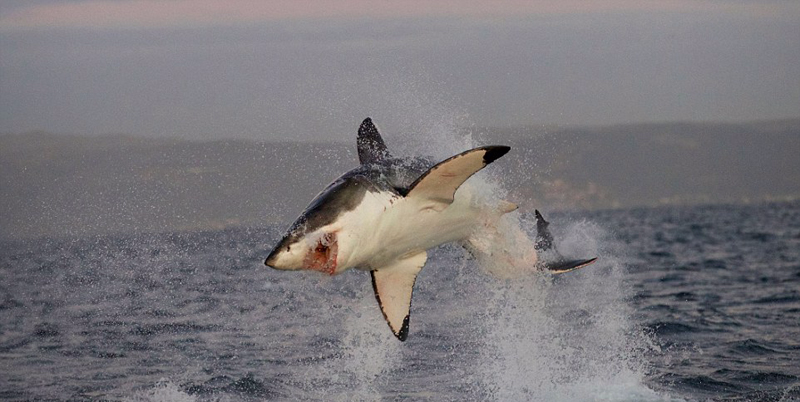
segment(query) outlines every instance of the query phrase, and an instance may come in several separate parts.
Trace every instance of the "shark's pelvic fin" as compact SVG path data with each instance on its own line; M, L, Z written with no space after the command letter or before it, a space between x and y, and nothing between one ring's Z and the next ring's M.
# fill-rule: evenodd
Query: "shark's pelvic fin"
M377 128L368 116L361 124L358 131L357 144L358 155L360 163L363 164L378 162L391 157L384 142Z
M396 262L390 266L371 271L372 281L374 292L383 314L391 330L399 340L405 341L408 335L411 300L415 279L427 260L427 252L420 253Z
M501 200L498 205L497 207L497 211L501 214L506 214L515 211L519 208L517 204L511 202L506 200Z
M440 203L449 204L453 202L455 192L467 179L490 163L506 154L511 148L507 146L485 146L466 151L442 161L431 168L414 181L405 195L409 197L423 197Z

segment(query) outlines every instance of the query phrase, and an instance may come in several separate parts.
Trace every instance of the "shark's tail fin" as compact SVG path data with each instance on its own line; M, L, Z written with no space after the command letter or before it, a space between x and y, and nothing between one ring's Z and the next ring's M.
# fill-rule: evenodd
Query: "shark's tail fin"
M553 244L553 238L548 228L549 224L542 216L538 209L535 212L537 227L537 234L534 245L536 251L540 253L550 251L558 254L558 253Z
M520 222L515 219L499 219L503 214L516 209L516 205L509 202L503 201L493 209L494 213L486 215L481 228L477 230L462 244L472 256L480 261L480 265L489 273L498 277L512 278L532 270L545 270L554 274L564 273L581 268L595 262L597 258L585 259L569 259L562 256L556 248L554 238L548 228L549 223L545 220L539 211L535 211L537 223L537 236L532 239L529 233L521 227Z
M549 224L543 217L539 211L535 209L535 215L537 223L537 235L534 243L534 247L537 253L538 259L537 263L546 270L554 274L558 274L572 271L586 266L591 264L597 260L597 258L585 259L567 259L560 254L555 246L552 235L548 228Z

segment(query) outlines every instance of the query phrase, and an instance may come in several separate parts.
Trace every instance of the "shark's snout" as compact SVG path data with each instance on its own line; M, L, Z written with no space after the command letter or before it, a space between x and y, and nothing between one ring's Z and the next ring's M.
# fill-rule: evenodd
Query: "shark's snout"
M271 252L265 261L265 265L275 269L284 270L297 270L303 268L303 262L307 253L304 251L305 247L302 247L298 244L288 244L287 238L280 241Z
M276 264L278 263L278 256L279 250L274 249L270 254L265 261L265 265L269 266L273 268L276 268Z

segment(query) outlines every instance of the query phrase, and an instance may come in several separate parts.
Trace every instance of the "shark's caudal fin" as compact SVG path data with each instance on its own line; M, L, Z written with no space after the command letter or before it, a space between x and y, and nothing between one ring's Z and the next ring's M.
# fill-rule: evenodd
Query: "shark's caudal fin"
M559 274L568 272L582 268L595 262L598 258L584 259L567 259L562 256L555 247L553 237L548 228L549 224L543 217L539 211L535 209L535 215L537 222L537 235L535 240L534 247L537 252L539 259L538 263L551 273L555 274Z
M427 259L427 253L424 251L411 257L397 261L390 266L371 271L373 289L382 312L391 330L399 340L405 341L408 335L411 299L416 277L424 265Z
M548 228L549 224L543 217L539 211L540 210L535 210L535 214L537 226L537 234L534 245L535 249L539 252L544 252L550 250L557 252L554 247L553 241L553 237Z
M582 260L581 259L573 260L564 260L548 262L545 262L545 266L548 271L553 274L560 274L576 270L587 266L593 263L598 259L595 256L594 258Z
M365 164L377 162L390 158L390 154L377 128L368 116L361 124L358 131L357 147L360 164Z
M486 166L504 155L511 149L507 146L485 146L466 151L445 160L437 164L424 173L412 183L405 195L409 197L423 197L440 203L449 204L453 202L456 190L471 176Z

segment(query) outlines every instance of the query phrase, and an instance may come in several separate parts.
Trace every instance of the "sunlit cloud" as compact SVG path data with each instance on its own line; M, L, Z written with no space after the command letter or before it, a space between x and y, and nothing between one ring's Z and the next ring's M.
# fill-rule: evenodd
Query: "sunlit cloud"
M260 0L97 0L85 1L42 3L38 2L29 6L23 5L0 13L0 28L6 30L49 28L146 28L250 24L286 20L326 20L445 17L498 18L605 12L724 12L749 14L780 14L783 8L790 7L797 11L797 6L786 2L733 2L716 0L659 1L623 0L573 0L537 1L511 0L507 1L447 0L294 0L290 1Z

